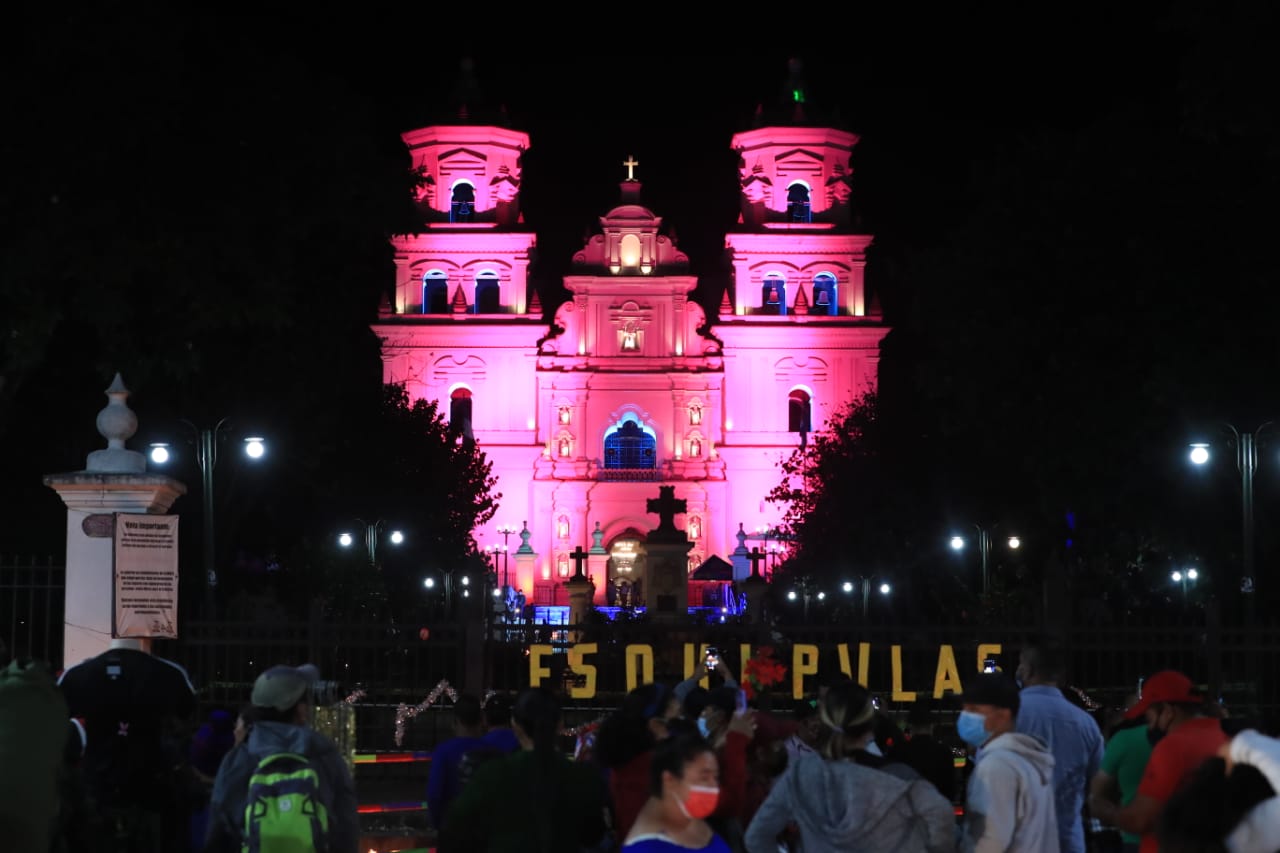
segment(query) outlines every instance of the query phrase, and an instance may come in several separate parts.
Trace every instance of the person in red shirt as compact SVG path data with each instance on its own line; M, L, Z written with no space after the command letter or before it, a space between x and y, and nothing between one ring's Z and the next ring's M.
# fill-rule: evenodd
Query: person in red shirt
M1132 720L1144 717L1154 746L1135 797L1128 805L1121 807L1110 801L1093 800L1090 804L1094 817L1121 830L1141 835L1140 853L1158 853L1157 822L1162 808L1183 782L1206 760L1215 756L1228 739L1218 719L1205 716L1204 698L1197 694L1190 679L1179 671L1167 670L1155 674L1143 684L1139 701L1130 708L1124 718Z

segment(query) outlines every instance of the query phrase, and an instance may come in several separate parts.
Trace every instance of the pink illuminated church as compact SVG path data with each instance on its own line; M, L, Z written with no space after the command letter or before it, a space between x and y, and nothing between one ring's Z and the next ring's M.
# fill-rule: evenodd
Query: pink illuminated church
M481 545L505 542L497 527L512 524L520 533L510 545L506 582L535 604L565 604L564 581L577 569L570 555L581 548L598 605L645 606L654 586L646 571L646 535L659 524L647 505L665 484L683 504L674 521L690 540L689 575L742 578L751 572L747 549L767 550L781 510L765 498L781 480L780 462L826 423L836 408L875 384L880 343L888 331L864 284L865 256L873 238L852 229L850 159L859 137L849 131L805 123L800 97L788 120L738 133L726 142L739 157L741 216L724 241L733 277L715 318L690 297L698 283L684 254L664 230L662 215L645 206L637 161L621 152L618 204L598 218L599 228L574 255L564 285L569 294L548 325L528 275L537 236L520 215L522 155L532 144L527 133L469 122L427 127L402 134L422 182L419 201L424 221L420 233L395 238L395 293L373 329L381 340L385 382L405 384L411 398L437 399L460 434L474 438L491 461L503 499L493 523L474 532ZM694 579L688 585L688 604L709 604L708 585Z

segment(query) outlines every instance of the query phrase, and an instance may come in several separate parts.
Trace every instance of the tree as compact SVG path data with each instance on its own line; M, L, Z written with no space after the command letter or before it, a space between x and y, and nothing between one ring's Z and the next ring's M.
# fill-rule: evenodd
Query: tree
M403 528L406 539L403 548L381 547L377 554L392 611L406 612L399 605L420 600L420 585L425 572L479 572L485 564L472 531L492 519L502 495L493 490L497 481L490 461L475 441L462 435L446 421L435 400L418 399L411 402L403 384L385 384L369 425L352 433L354 440L339 452L348 459L341 476L332 483L333 492L324 496L325 513L321 516L331 532L346 518L359 517L371 523L382 518L388 529ZM352 555L352 561L363 559L363 555Z

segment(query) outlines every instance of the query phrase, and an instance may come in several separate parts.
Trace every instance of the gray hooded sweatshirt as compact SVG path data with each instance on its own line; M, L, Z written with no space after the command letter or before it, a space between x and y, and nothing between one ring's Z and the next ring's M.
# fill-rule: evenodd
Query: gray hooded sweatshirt
M802 853L949 853L955 849L956 829L952 805L924 778L907 778L845 760L825 760L817 754L799 754L776 781L748 827L745 835L746 853L777 853L777 836L792 820L799 828Z
M335 853L356 853L359 847L359 825L353 780L346 764L333 741L324 735L309 728L288 723L258 722L253 725L244 743L232 749L224 758L217 773L211 797L209 826L205 850L209 853L238 853L241 848L249 780L261 758L274 753L286 752L304 755L311 760L319 777L320 797L329 813L329 849Z
M1054 786L1054 759L1044 743L1034 736L1010 732L995 737L983 746L968 782L964 835L961 849L968 853L1059 853Z

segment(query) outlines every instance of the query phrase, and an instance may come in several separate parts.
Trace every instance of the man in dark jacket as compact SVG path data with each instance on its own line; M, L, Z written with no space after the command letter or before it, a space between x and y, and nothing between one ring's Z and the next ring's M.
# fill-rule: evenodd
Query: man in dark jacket
M315 666L305 665L300 667L276 666L262 673L255 683L251 698L255 719L245 741L231 750L223 760L215 779L210 806L209 831L205 849L208 853L239 853L244 842L245 816L250 780L262 758L275 753L294 753L308 758L319 778L318 798L328 813L328 849L334 853L356 853L359 845L357 806L351 773L333 741L309 727L311 711L310 688L320 677Z

